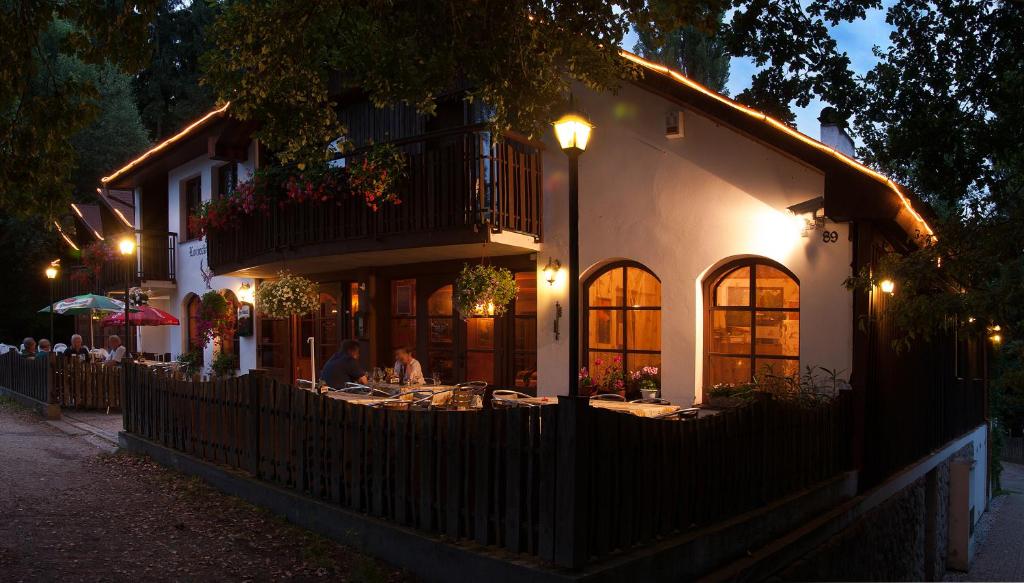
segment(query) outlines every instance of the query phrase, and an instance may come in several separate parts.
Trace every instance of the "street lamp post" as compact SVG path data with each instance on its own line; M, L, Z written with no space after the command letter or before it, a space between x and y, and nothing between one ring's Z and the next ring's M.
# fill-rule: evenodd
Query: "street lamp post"
M124 322L125 336L123 344L125 348L125 354L127 355L130 344L129 307L129 296L132 279L132 271L131 258L135 251L136 245L135 240L127 236L118 242L118 247L120 252L126 263L126 273L124 303Z
M50 322L50 333L49 338L52 347L55 340L54 335L54 281L58 274L58 270L54 264L51 265L45 269L45 274L49 281L49 292L50 308L49 312Z
M569 293L569 396L574 397L578 396L579 375L579 326L580 312L579 289L579 206L578 162L580 156L586 149L594 125L578 114L570 113L563 116L554 123L555 133L561 148L567 155L569 163L568 187L569 191L569 264L568 271Z

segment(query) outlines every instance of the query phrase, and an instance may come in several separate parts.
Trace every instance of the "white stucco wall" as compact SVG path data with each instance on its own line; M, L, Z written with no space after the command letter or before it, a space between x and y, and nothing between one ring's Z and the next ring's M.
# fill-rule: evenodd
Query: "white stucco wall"
M633 86L625 86L618 95L598 95L578 87L575 92L583 110L596 125L590 146L580 160L580 252L582 279L591 270L615 259L632 259L649 267L662 281L662 396L680 404L700 399L702 379L702 277L727 260L744 256L763 256L778 261L794 272L801 282L800 365L817 365L849 371L852 353L852 297L841 285L850 270L852 250L846 225L829 223L826 229L838 231L837 243L823 244L820 232L803 239L797 220L785 212L787 206L823 195L824 179L819 171L689 109L684 112L685 138L672 140L664 137L664 114L677 106ZM565 270L568 260L567 160L550 135L544 158L544 235L536 266L542 270L549 256L560 260ZM567 334L556 343L552 331L556 300L569 307L564 274L557 286L549 287L538 272L538 348L539 390L543 395L566 392ZM560 325L567 332L568 313Z
M177 286L171 290L168 310L182 321L182 326L170 327L167 339L168 350L174 358L184 351L186 344L186 323L187 313L184 308L184 302L190 293L201 295L210 289L216 290L231 289L237 296L243 283L248 283L255 289L255 282L251 279L232 277L214 276L208 289L202 277L201 267L206 267L206 240L185 241L185 220L181 187L184 181L196 176L201 176L202 196L204 201L211 199L215 175L213 170L224 163L212 160L205 156L201 156L168 172L168 229L179 234L176 261ZM240 369L243 373L256 366L256 334L240 338ZM238 174L239 180L247 179L252 174L254 157L253 144L247 162L239 164ZM208 366L213 356L214 346L211 342L205 349L204 361Z

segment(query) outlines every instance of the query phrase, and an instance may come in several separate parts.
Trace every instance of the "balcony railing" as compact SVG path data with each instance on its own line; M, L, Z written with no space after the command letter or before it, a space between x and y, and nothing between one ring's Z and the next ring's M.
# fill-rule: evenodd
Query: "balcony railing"
M145 281L175 281L175 259L177 234L163 231L135 230L136 251L130 262L118 257L104 264L98 276L83 265L65 265L56 284L55 293L61 298L88 293L102 293L124 289L126 282L133 286ZM109 242L116 249L117 241L113 240Z
M385 240L390 248L432 245L452 232L481 233L483 227L496 231L506 230L540 237L542 225L542 175L541 150L537 144L518 137L506 136L499 140L480 128L462 128L457 131L445 131L393 142L407 157L407 178L399 188L400 205L386 205L374 212L359 197L346 197L341 202L313 203L276 209L266 216L256 215L245 217L239 227L210 234L208 238L208 263L216 273L261 264L263 254L308 247L304 255L335 254L371 248ZM348 163L359 159L358 151L348 157Z

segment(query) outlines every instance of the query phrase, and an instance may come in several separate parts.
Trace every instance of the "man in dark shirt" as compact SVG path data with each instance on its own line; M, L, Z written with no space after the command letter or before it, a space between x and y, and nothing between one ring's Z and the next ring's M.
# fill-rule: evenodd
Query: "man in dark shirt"
M350 339L343 342L340 350L333 355L324 366L319 377L331 388L341 388L348 382L363 384L368 384L368 379L366 373L359 362L360 347L358 342Z

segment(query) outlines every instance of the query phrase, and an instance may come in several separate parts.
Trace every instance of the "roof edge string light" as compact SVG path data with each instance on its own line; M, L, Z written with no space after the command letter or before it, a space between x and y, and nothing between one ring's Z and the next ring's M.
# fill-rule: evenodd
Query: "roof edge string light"
M841 161L887 186L897 195L903 206L932 241L937 239L934 232L920 213L912 207L912 203L900 186L887 177L871 169L854 159L819 141L814 139L763 113L719 94L665 66L651 62L627 51L622 50L619 55L648 69L661 73L730 107L762 121Z

